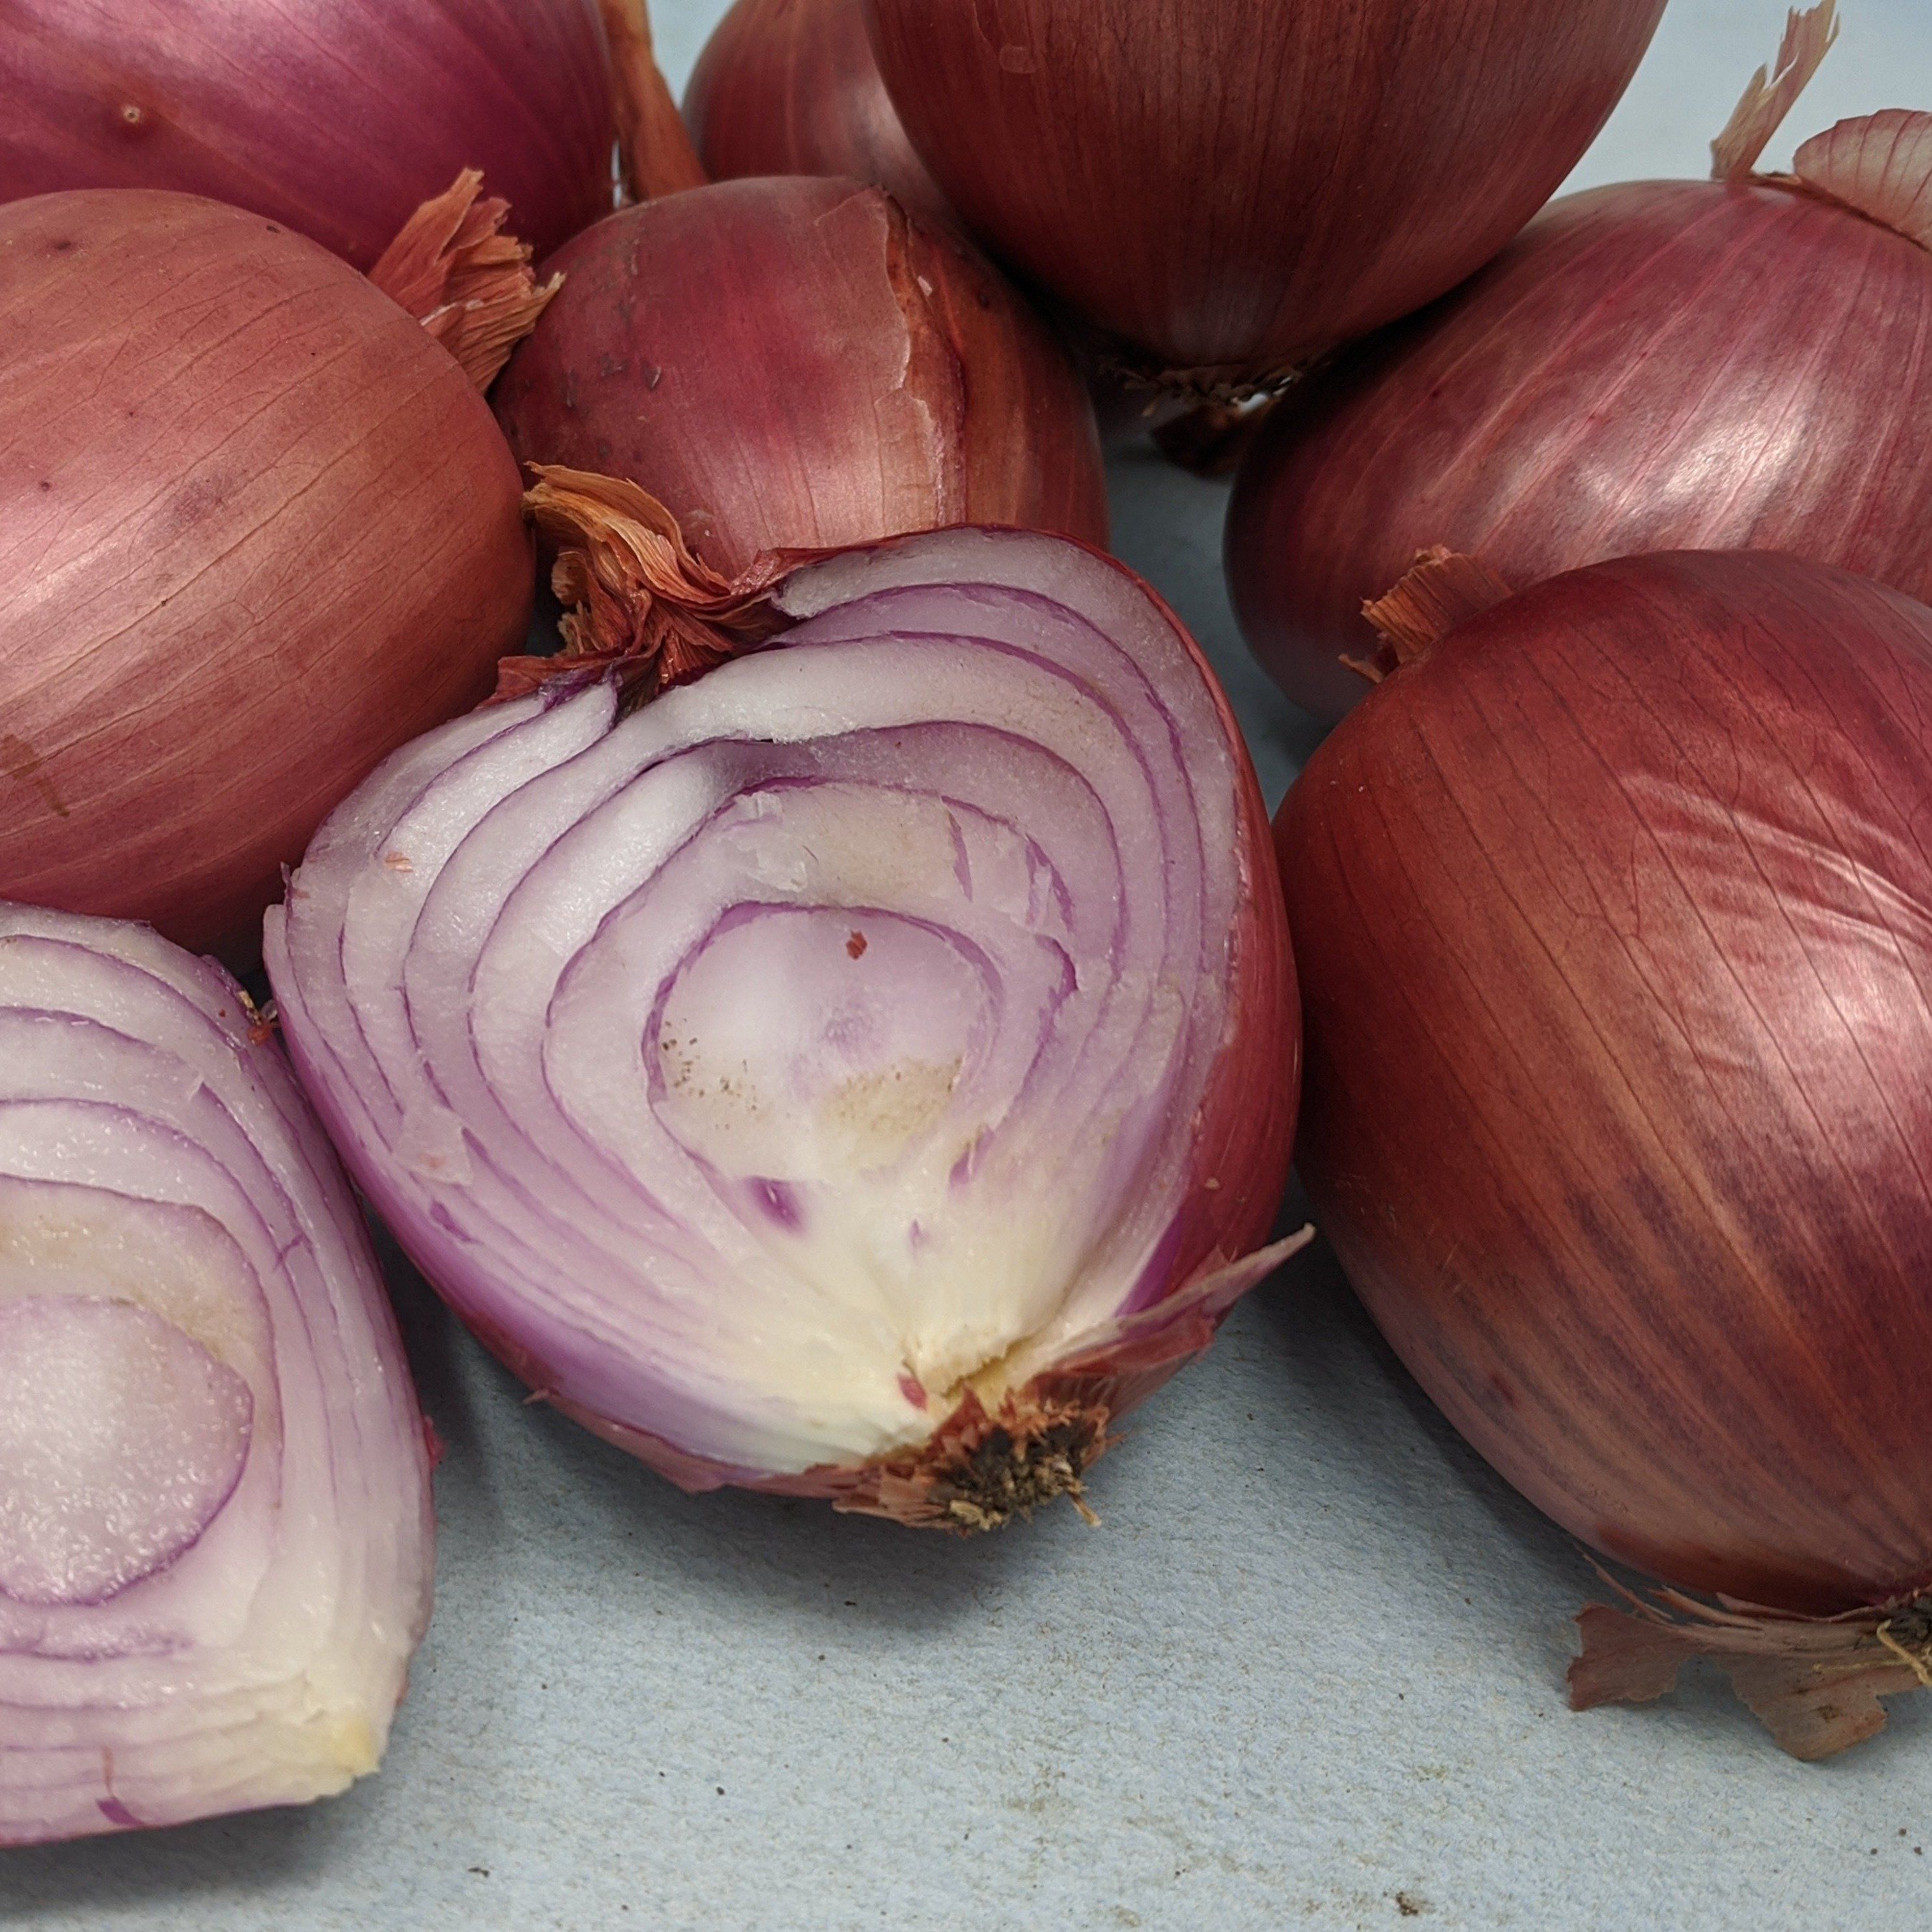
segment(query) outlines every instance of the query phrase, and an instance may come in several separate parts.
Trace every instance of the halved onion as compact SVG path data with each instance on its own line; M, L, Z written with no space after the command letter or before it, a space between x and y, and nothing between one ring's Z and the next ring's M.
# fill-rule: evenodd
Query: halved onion
M285 1063L232 980L142 928L0 904L0 1845L67 1838L309 1799L338 1791L377 1763L430 1610L433 1533L424 1429L358 1209Z
M733 1483L814 1495L909 1521L975 1528L1079 1485L1113 1418L1206 1343L1221 1312L1283 1252L1263 1248L1285 1182L1299 1072L1299 1009L1261 797L1233 719L1190 638L1131 574L1076 544L1030 533L960 530L855 551L800 571L776 594L793 628L626 717L611 682L571 678L434 731L392 758L326 823L266 928L266 953L294 1058L356 1173L419 1265L492 1349L556 1405L693 1489Z

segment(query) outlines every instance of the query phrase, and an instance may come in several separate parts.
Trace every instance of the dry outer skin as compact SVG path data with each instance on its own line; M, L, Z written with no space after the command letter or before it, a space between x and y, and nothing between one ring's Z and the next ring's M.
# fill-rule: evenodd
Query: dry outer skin
M915 152L886 92L866 33L862 0L739 0L719 24L699 58L686 93L685 112L704 164L714 178L790 173L848 177L884 187L910 212L934 220L952 218L944 197Z
M603 36L592 0L232 0L219 7L156 0L8 0L0 40L0 200L74 188L153 187L204 195L269 216L367 268L422 202L471 166L513 205L517 228L542 255L610 206L613 120Z
M556 275L539 286L530 267L532 250L518 236L505 231L508 205L500 197L480 198L481 171L466 169L446 193L424 202L370 271L370 281L418 320L461 365L479 391L487 391L516 344L528 334L561 284Z
M1320 717L1339 718L1364 694L1348 667L1373 646L1365 610L1419 548L1436 545L1478 556L1516 586L1614 556L1682 548L1782 550L1870 575L1923 599L1932 595L1932 114L1894 110L1843 122L1799 148L1792 175L1761 178L1750 172L1838 35L1833 0L1790 17L1777 62L1756 74L1713 150L1714 180L1616 185L1559 202L1465 288L1318 371L1280 404L1244 465L1226 530L1228 583L1249 644L1291 698Z
M129 191L47 197L0 211L0 574L8 592L0 608L0 896L154 922L177 942L246 963L258 950L260 914L324 814L382 754L488 692L496 658L522 638L533 570L514 464L484 404L456 362L390 300L324 250L254 216L177 196Z
M1530 218L1581 154L1630 80L1662 14L1662 0L1303 0L1260 7L1250 0L866 0L880 67L911 140L953 207L1001 260L1170 370L1238 379L1274 375L1433 298L1489 259Z
M1315 755L1285 804L1276 829L1307 1018L1308 1074L1298 1159L1319 1222L1383 1333L1458 1429L1533 1503L1600 1550L1674 1586L1814 1615L1900 1600L1932 1580L1932 1490L1923 1454L1923 1363L1932 1352L1932 889L1922 854L1932 687L1932 611L1858 580L1792 560L1687 554L1627 560L1551 580L1460 625L1430 654L1392 674Z
M960 242L910 223L882 191L848 182L796 177L724 182L620 212L580 236L545 266L564 273L564 287L500 378L493 398L513 448L524 461L606 473L634 482L671 512L696 555L726 578L736 578L761 551L836 547L962 521L1016 524L1106 542L1104 481L1090 407L1065 352L994 273Z

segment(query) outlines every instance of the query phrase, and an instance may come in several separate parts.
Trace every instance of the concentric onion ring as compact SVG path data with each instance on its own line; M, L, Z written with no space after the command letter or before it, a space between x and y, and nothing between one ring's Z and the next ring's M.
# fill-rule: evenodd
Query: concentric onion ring
M432 1532L424 1429L358 1210L282 1058L226 975L139 927L0 904L0 1845L155 1825L330 1794L376 1765L430 1607Z
M1205 1342L1220 1313L1279 1256L1260 1253L1285 1181L1299 1064L1298 1006L1259 794L1228 710L1184 632L1130 574L1076 544L1024 532L958 530L849 553L794 574L776 599L793 629L626 718L610 682L565 682L430 733L382 766L323 826L266 931L266 955L292 1053L352 1168L420 1266L497 1354L560 1406L694 1488L730 1481L819 1494L910 1520L975 1528L1077 1483L1114 1415Z

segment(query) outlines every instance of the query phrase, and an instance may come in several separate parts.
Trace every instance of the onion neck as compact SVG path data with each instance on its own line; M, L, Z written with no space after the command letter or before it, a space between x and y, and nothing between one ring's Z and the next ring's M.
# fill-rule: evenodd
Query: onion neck
M598 0L610 62L613 109L617 132L623 186L628 199L638 202L705 184L709 178L656 61L645 0Z
M1410 568L1389 592L1364 605L1364 614L1382 640L1378 649L1370 659L1346 658L1342 661L1372 683L1380 683L1394 671L1426 656L1449 632L1513 596L1513 587L1473 556L1437 546L1418 554Z
M531 331L562 284L560 274L538 285L531 266L532 249L505 228L509 204L500 197L479 198L483 176L476 169L465 169L446 192L422 203L368 273L370 280L410 314L450 352L479 391L487 391L515 347Z

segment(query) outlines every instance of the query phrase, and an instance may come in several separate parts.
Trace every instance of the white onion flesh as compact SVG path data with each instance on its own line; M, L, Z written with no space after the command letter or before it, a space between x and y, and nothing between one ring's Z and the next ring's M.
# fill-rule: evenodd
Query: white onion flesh
M432 1536L424 1428L359 1210L286 1064L226 975L138 927L0 904L0 1844L39 1841L321 1797L375 1767L429 1612Z
M610 683L553 689L433 731L382 766L323 826L267 928L266 957L292 1053L358 1179L440 1292L527 1378L596 1423L639 1432L726 1480L855 1466L924 1442L967 1388L996 1391L1089 1349L1166 1294L1180 1219L1196 1207L1204 1100L1234 1023L1234 962L1250 891L1245 760L1211 682L1173 622L1126 573L1071 544L1016 532L950 532L849 555L794 577L781 602L798 624L779 641L622 718ZM1269 1024L1291 1078L1292 1012Z

